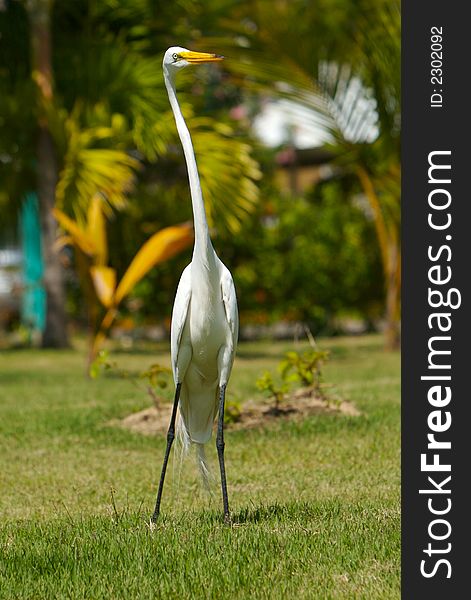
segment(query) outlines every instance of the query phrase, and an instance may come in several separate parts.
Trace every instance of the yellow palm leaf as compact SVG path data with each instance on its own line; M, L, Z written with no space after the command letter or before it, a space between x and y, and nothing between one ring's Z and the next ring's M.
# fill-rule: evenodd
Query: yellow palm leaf
M90 256L94 254L96 250L94 240L90 238L87 232L80 228L80 226L59 209L55 208L53 210L54 216L63 229L67 231L72 239L74 244L80 248L84 253Z
M119 304L122 300L142 278L146 275L149 270L157 264L170 258L189 245L193 239L193 233L191 225L187 224L183 224L175 226L167 227L154 234L140 249L132 261L117 288L114 300L115 306Z
M95 262L97 266L105 266L108 259L108 253L106 231L106 221L103 212L102 206L103 200L97 193L92 199L88 208L87 215L87 232L89 239L93 240L95 248Z
M93 266L90 268L90 272L96 293L100 301L106 308L110 308L113 303L113 298L116 286L116 272L113 268L100 265L98 266Z

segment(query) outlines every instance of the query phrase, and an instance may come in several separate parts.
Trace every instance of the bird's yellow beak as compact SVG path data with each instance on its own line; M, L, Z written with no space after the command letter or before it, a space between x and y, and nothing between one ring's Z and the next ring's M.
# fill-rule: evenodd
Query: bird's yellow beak
M192 64L196 64L214 62L222 61L224 57L216 54L188 51L179 52L179 56L188 62Z

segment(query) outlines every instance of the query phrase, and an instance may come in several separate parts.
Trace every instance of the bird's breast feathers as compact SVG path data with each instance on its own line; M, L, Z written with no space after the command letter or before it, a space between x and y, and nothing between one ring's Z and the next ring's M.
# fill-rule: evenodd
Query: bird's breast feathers
M200 349L204 344L208 349L217 350L226 341L228 332L228 326L222 300L217 301L210 295L192 293L189 315L190 321L190 332L192 347Z

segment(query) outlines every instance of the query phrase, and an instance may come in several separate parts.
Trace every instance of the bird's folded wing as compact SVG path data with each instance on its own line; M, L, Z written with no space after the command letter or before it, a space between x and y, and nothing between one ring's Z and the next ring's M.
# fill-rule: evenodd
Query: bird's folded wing
M189 304L191 296L191 263L183 270L177 290L173 308L171 326L171 356L174 375L178 356L178 350L188 311Z
M222 297L226 315L231 332L234 349L237 344L239 323L238 318L238 312L236 294L232 277L228 269L225 267L221 280Z

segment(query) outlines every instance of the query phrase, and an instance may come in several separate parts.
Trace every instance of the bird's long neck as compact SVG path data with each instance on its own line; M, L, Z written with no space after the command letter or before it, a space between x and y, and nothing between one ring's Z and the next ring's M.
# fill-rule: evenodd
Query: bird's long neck
M178 132L183 148L185 158L188 172L194 222L195 240L193 259L200 257L206 262L212 259L215 255L210 238L196 161L189 130L183 117L176 94L174 80L171 74L164 67L164 78L171 106L173 111Z

